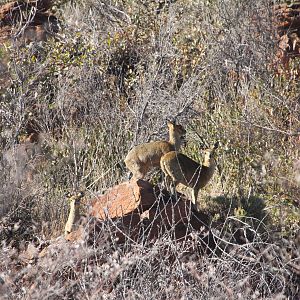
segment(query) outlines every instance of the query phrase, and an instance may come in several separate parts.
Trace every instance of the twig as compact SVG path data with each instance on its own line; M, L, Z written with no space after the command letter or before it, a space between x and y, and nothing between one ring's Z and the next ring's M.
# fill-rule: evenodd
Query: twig
M277 132L283 134L290 136L300 136L300 131L290 132L284 131L277 128L272 128L256 124L253 123L249 121L235 120L238 122L249 125L259 128L269 131Z

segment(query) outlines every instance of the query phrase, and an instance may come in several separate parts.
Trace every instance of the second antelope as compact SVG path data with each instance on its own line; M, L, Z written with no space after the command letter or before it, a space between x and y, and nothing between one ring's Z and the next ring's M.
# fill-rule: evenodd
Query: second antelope
M84 193L83 192L79 192L78 194L73 196L69 194L68 194L67 198L68 196L70 204L70 209L68 219L65 226L65 235L69 234L70 233L74 230L74 228L78 222L80 218L80 214L79 210L80 206L80 202L84 195Z
M202 165L183 154L176 151L172 151L166 154L162 157L160 162L161 168L165 175L167 180L171 179L176 186L180 183L187 187L192 188L192 201L198 208L197 201L199 190L205 186L209 182L213 175L216 167L216 163L214 157L214 153L218 146L218 141L214 146L206 150L205 149L204 161Z
M125 159L125 163L128 169L132 172L135 179L140 179L144 178L148 171L153 168L160 166L160 160L163 155L171 151L178 151L181 145L182 140L186 133L186 130L180 125L173 122L168 121L167 125L169 129L169 141L156 141L143 144L135 146L128 154Z

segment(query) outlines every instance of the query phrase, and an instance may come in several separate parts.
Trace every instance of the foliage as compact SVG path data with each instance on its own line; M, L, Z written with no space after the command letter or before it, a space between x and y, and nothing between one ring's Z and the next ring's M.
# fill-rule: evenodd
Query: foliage
M272 8L269 1L191 1L142 1L136 0L108 1L62 1L53 9L61 18L61 31L54 37L42 42L4 44L0 52L0 59L7 64L8 73L5 90L0 97L0 169L0 190L2 257L7 256L0 265L0 283L10 277L19 282L6 294L8 299L21 293L21 287L30 275L37 278L33 289L26 287L25 296L35 298L42 290L45 298L72 298L89 297L99 288L104 295L116 275L115 293L105 297L157 298L218 299L224 294L236 299L296 297L299 274L285 269L288 263L288 254L278 254L281 246L297 249L295 238L299 230L299 142L299 86L297 73L299 57L290 63L291 72L276 74L274 59L277 47L276 33L272 21ZM132 146L143 142L165 138L167 131L165 120L174 117L188 129L187 145L182 151L196 160L201 160L201 149L219 140L221 145L217 152L218 169L210 185L201 192L203 208L211 217L211 231L219 246L212 254L194 253L185 261L189 247L176 244L169 235L160 237L156 243L147 245L138 244L113 248L111 242L105 240L94 249L83 244L77 253L74 246L65 245L46 262L40 260L32 269L22 266L22 275L18 278L19 264L14 265L9 276L9 265L29 242L36 243L58 236L62 232L68 209L64 194L84 188L90 197L128 178L122 161ZM251 239L247 242L239 240L235 232L250 232ZM26 140L36 132L40 136L30 147ZM299 263L299 253L293 250L292 262ZM69 250L75 259L67 262ZM57 295L51 294L52 286L56 288Z

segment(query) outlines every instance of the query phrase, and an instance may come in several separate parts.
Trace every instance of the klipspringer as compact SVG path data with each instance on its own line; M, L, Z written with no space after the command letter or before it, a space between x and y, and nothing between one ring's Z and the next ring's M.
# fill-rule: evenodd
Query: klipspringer
M75 226L78 222L80 218L80 211L79 211L81 199L83 198L84 194L83 192L79 192L78 194L71 196L69 193L67 196L70 203L70 209L68 219L65 226L65 235L66 235L72 232L75 228L74 229Z
M171 151L178 151L182 143L182 141L187 131L180 125L173 122L168 121L167 125L169 129L169 141L156 141L143 144L135 146L128 154L125 159L125 163L127 167L133 174L133 178L138 179L144 178L148 171L155 167L160 167L160 160L163 155Z
M216 162L214 157L214 153L218 146L218 141L214 146L206 150L205 149L204 160L202 165L183 154L176 151L172 151L162 156L160 163L162 171L163 171L166 177L166 181L172 180L175 187L180 183L187 187L192 188L192 202L198 207L197 201L199 190L205 186L209 182L213 175L216 168Z

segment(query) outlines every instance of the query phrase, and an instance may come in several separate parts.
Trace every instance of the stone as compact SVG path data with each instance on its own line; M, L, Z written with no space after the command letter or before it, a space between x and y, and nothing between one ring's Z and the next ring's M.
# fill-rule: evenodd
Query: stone
M26 264L33 263L36 258L37 260L39 253L39 251L37 247L35 247L35 245L31 243L29 243L26 250L19 254L19 260L22 264Z
M278 41L278 47L274 61L274 66L278 73L281 74L289 71L289 63L290 59L298 58L300 51L300 3L293 3L289 5L285 3L273 6L273 23L276 28L276 32Z
M12 31L17 25L23 27L22 32L18 33L17 36L22 42L26 43L34 41L43 41L54 34L58 32L59 26L58 27L59 20L47 10L54 4L49 0L40 0L38 1L13 1L0 6L0 42L2 43L9 40L16 32ZM30 21L25 19L24 17L27 13L30 17ZM35 11L34 15L29 13Z
M178 193L176 197L171 197L167 190L162 190L146 181L139 180L135 181L124 182L111 188L105 194L95 198L90 201L90 210L87 216L79 226L78 230L73 231L65 237L68 241L75 242L83 240L90 244L96 244L102 241L105 236L117 243L122 244L129 240L134 241L144 240L153 241L167 231L174 235L175 240L179 241L186 238L193 230L200 232L210 222L207 215L192 211L192 203L183 195Z
M131 181L122 183L110 189L103 195L99 196L91 201L91 206L90 215L97 218L101 220L112 219L116 218L123 217L133 212L137 212L138 208L144 210L150 207L155 203L156 199L153 188L151 184L145 181L141 180Z

